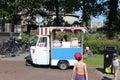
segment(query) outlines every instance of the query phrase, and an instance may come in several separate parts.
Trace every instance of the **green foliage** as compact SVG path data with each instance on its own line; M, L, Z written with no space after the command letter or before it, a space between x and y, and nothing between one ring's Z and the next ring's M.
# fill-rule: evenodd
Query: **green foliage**
M72 38L78 38L79 42L81 39L81 31L77 31L73 33L70 31L62 31L64 32L60 31L57 31L56 34L56 39L60 39L59 40L66 34L68 37L69 42L71 39Z
M52 22L53 23L49 26L53 25L56 26L60 26L64 24L67 25L68 25L67 21L65 21L61 19L60 19L63 14L70 13L70 14L74 13L74 12L79 10L80 5L79 4L80 0L46 0L42 2L42 6L47 10L51 12L52 16L53 14L54 13L56 17L55 18ZM62 15L60 14L63 13ZM61 20L63 21L60 21Z
M0 0L0 16L1 20L3 17L5 20L5 22L3 24L6 22L14 23L13 24L13 25L18 23L20 19L19 20L20 17L18 15L18 2L17 4L16 0L10 0L8 1L4 0Z
M120 28L119 30L120 23L119 25L120 19L120 11L117 11L117 14L114 16L116 16L114 20L112 22L111 20L112 23L110 27L109 24L110 24L109 17L107 15L107 19L105 23L105 24L109 26L108 27L111 31L112 29L113 34L117 32L119 32Z
M120 42L119 39L115 37L113 40L111 40L107 39L105 34L101 33L88 33L85 35L84 44L84 48L87 46L89 46L93 53L94 54L104 54L104 50L105 46L111 45L112 46L117 46L117 50L119 53L120 55L120 44L119 46ZM118 36L118 35L117 34L117 36ZM120 36L120 35L119 34L119 36Z
M28 41L26 40L30 41L33 40L37 38L37 35L36 30L31 30L30 34L25 34L21 37L23 37L23 41Z
M82 13L82 21L86 24L84 24L87 28L89 25L89 20L91 20L91 16L95 17L99 15L103 12L104 8L102 5L102 1L101 3L96 0L80 0L80 10Z
M106 14L107 12L106 16L107 14L107 19L105 23L106 23L107 27L106 34L107 32L107 36L110 40L111 39L115 36L115 33L120 31L119 27L120 25L119 23L120 19L120 10L117 8L119 8L118 4L119 6L119 0L115 0L114 4L112 0L111 0L108 2L110 3L106 5L108 5L107 8L109 11L105 10L107 11Z
M43 1L43 4L42 4L47 10L51 11L56 12L57 8L58 10L58 12L71 13L80 9L78 8L80 7L79 4L80 0L47 0Z
M93 54L104 54L104 50L105 46L112 45L113 46L117 46L117 50L119 53L120 55L120 44L119 46L120 42L120 35L118 34L117 33L114 39L115 40L111 40L107 39L105 34L101 33L92 33L86 32L84 36L84 50L86 46L90 47L91 51L92 49ZM75 32L76 33L71 33L71 31L66 31L68 32L62 31L64 32L60 31L57 31L56 33L56 37L53 39L58 39L59 40L66 34L68 37L69 42L71 39L72 38L78 38L79 42L81 39L81 34L83 34L79 31ZM28 35L23 36L23 39L26 40L31 40L36 38L37 36L36 30L31 30L30 34Z

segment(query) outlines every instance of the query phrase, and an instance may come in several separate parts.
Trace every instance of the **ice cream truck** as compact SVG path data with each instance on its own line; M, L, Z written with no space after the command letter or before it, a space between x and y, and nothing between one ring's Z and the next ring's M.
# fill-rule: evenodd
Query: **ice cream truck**
M79 53L83 54L83 42L84 34L86 30L86 27L39 27L37 30L38 39L37 40L35 46L31 46L30 50L30 54L29 57L26 58L26 62L30 60L31 60L32 64L41 65L45 65L56 66L60 69L64 70L71 66L73 66L76 61L74 57L74 54L77 52L81 52ZM77 37L73 37L68 41L62 41L58 39L55 39L54 36L54 31L71 31L73 33L78 32L82 32L82 35L81 40L77 40L79 39Z

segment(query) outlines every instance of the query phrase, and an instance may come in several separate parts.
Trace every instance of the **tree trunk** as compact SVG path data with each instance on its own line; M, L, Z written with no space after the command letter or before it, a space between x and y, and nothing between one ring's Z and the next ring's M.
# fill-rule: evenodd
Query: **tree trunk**
M87 13L86 4L85 6L85 1L83 0L83 8L82 13L83 11L82 16L82 17L84 24L84 26L88 28L89 30L88 26L89 14Z
M107 35L108 33L108 38L112 38L114 35L112 29L113 31L113 26L112 26L114 21L116 20L117 16L117 12L118 4L118 0L114 0L114 3L113 0L110 0L109 5L109 9L108 20L109 18L108 23L108 28Z
M86 12L84 8L83 10L83 12L82 19L83 17L84 26L88 28L89 30L88 25L88 20L89 20Z
M56 26L59 26L60 25L59 20L59 4L58 0L55 0L55 6L56 12L55 10L56 16L56 22L55 20Z
M4 32L5 30L5 20L6 22L4 15L2 21L2 25L1 29L2 27L1 31Z

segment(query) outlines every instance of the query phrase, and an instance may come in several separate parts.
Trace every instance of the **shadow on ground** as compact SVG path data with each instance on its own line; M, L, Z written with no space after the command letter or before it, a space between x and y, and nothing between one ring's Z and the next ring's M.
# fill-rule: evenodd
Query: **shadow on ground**
M97 70L104 74L105 73L103 68L96 68L96 70Z
M112 80L112 79L105 76L103 76L101 80Z
M96 70L97 70L103 74L108 74L106 73L105 73L104 68L96 68ZM106 76L103 76L101 80L112 80L112 79ZM112 73L111 72L111 74L112 74Z

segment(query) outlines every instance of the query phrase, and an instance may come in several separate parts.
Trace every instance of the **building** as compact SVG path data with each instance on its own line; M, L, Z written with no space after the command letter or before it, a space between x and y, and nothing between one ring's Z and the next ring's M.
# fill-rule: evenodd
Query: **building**
M93 21L95 22L91 22L91 30L92 32L96 32L97 30L98 29L103 28L105 26L104 22L97 22Z

